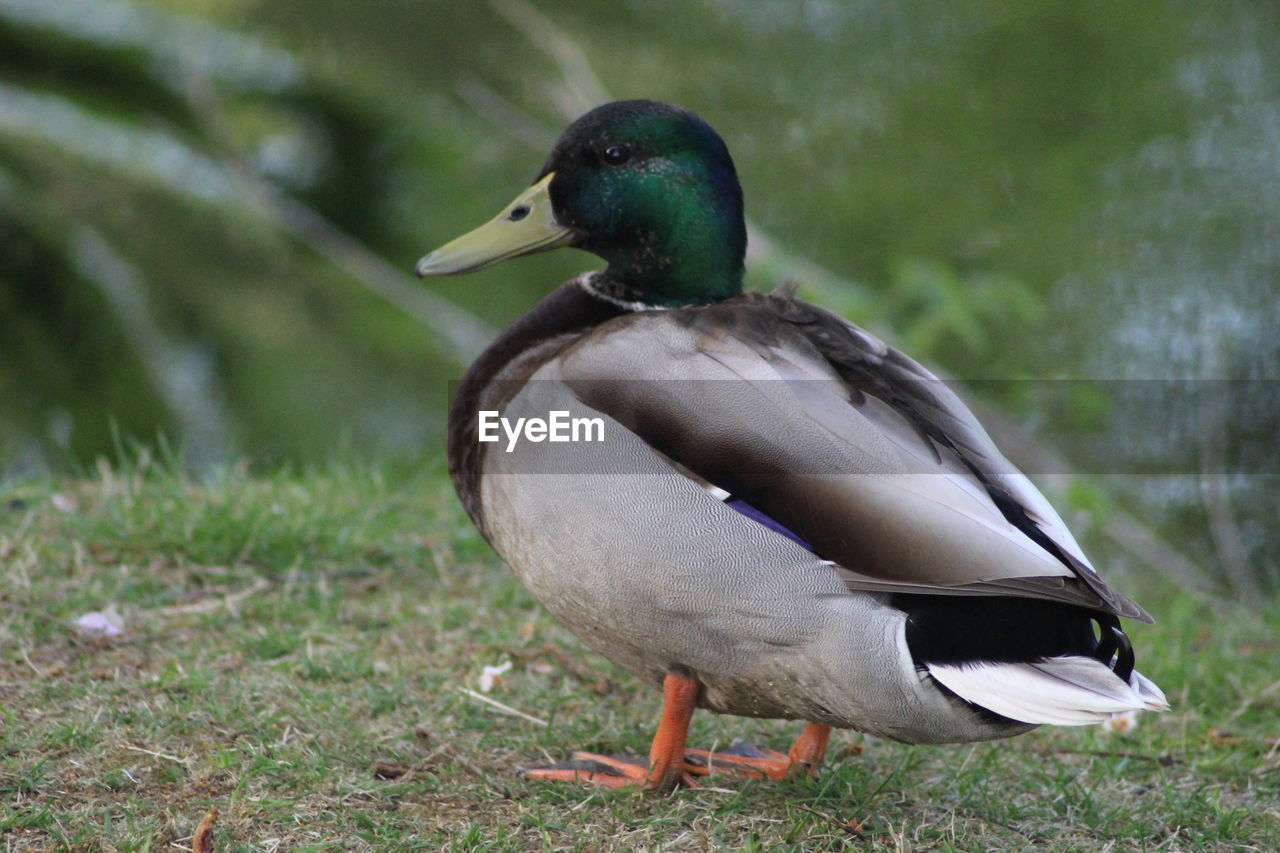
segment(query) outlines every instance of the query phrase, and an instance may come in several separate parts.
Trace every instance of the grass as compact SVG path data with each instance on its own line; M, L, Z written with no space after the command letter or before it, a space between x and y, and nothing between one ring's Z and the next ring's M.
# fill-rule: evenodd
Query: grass
M427 473L389 482L377 470L357 465L258 477L237 468L198 484L144 460L122 472L104 466L84 479L17 482L0 489L0 839L5 849L152 851L189 849L196 824L211 806L219 807L214 850L247 850L582 850L1280 850L1280 642L1275 607L1225 613L1151 579L1139 593L1161 624L1132 631L1143 669L1167 689L1175 709L1122 734L1055 728L992 744L915 748L841 732L821 779L772 784L745 781L658 798L525 781L516 768L577 749L643 753L657 716L657 694L588 652L548 618L484 545L458 508L445 478ZM784 746L799 724L703 715L695 719L692 742L724 745L735 737ZM503 659L514 664L488 695L547 724L508 715L459 691ZM123 624L122 634L94 638L76 628L79 616L111 609Z

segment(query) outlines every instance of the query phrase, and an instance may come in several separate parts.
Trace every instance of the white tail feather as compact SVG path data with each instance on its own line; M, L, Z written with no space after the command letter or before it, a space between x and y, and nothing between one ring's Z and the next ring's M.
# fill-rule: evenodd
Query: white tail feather
M1083 725L1098 723L1126 711L1147 710L1160 711L1169 708L1164 695L1154 683L1135 671L1127 684L1097 660L1081 656L1060 656L1032 663L978 662L959 664L927 664L928 671L936 680L963 699L1014 720L1034 724Z
M1158 711L1168 710L1170 706L1164 694L1156 684L1135 670L1131 675L1130 684L1139 694L1143 698L1147 710Z

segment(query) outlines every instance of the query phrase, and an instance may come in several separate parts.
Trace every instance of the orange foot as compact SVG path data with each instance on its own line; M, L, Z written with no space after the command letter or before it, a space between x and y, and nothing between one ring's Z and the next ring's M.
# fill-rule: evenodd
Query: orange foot
M575 751L569 760L550 765L528 768L522 773L529 778L552 781L584 782L610 788L638 786L654 789L664 787L658 782L659 776L655 773L655 780L651 783L649 762L639 756L605 755L581 751ZM674 775L674 780L667 787L699 787L686 766L680 773Z
M753 778L782 779L806 773L815 778L826 749L831 727L812 723L808 724L787 755L748 744L736 745L720 752L685 748L687 729L701 692L701 684L694 679L668 674L663 683L664 700L662 719L654 738L649 761L630 756L612 756L576 751L567 762L524 770L525 775L533 779L586 782L612 788L640 786L648 790L669 791L677 787L698 787L693 777L724 773Z
M785 754L751 744L736 744L721 752L711 752L699 749L688 749L685 756L686 768L689 772L700 775L727 773L748 778L764 778L777 781L806 774L815 779L825 751L830 727L809 723L789 752Z

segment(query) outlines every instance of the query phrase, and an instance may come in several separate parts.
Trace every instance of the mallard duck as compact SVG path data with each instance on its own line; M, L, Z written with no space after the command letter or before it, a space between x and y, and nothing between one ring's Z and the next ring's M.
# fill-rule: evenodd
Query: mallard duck
M1151 621L1145 610L1104 583L1052 506L1000 452L962 400L922 366L857 326L788 292L742 292L746 239L741 188L725 142L695 114L666 104L636 100L601 105L574 122L558 140L533 184L489 222L420 259L419 276L465 273L532 252L570 245L602 257L608 266L565 282L496 339L467 372L453 399L448 428L449 468L461 502L477 527L543 605L588 646L663 692L663 710L648 760L578 753L566 762L525 771L537 778L667 790L716 770L781 777L817 770L833 726L913 743L971 742L1017 735L1041 724L1086 725L1129 711L1168 707L1160 689L1138 672L1120 617ZM696 710L808 722L786 754L750 745L715 753L686 748L686 729Z

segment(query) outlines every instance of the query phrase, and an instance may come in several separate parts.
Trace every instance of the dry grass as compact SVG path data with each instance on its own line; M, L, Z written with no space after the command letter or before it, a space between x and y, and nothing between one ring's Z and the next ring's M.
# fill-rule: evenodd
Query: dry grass
M1144 669L1167 689L1176 709L1125 734L1055 729L996 744L917 749L850 734L840 736L821 780L777 784L737 782L660 799L524 781L516 768L581 747L643 753L656 716L657 696L579 646L540 610L472 532L442 477L425 474L389 487L376 471L356 466L260 478L234 470L201 485L143 463L122 474L105 468L81 481L11 483L0 495L0 833L5 850L190 850L196 825L212 805L221 810L213 834L214 850L672 850L1280 850L1280 648L1275 617L1240 612L1225 620L1185 595L1152 581L1144 598L1162 624L1133 631ZM700 715L692 738L702 746L743 739L784 744L796 725ZM514 664L488 695L549 725L507 714L458 690L476 687L483 667L506 659ZM111 637L91 637L77 627L79 616L117 610L124 631Z

